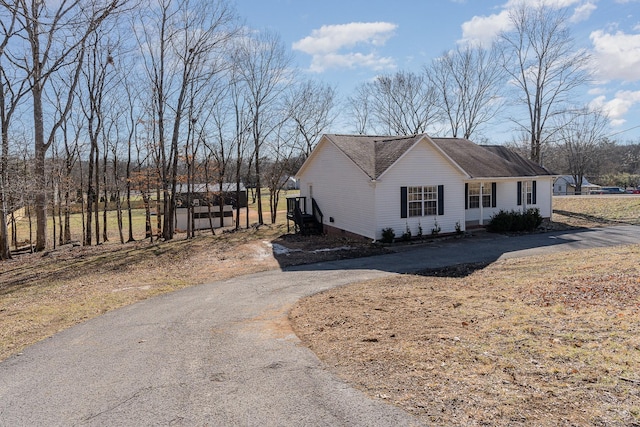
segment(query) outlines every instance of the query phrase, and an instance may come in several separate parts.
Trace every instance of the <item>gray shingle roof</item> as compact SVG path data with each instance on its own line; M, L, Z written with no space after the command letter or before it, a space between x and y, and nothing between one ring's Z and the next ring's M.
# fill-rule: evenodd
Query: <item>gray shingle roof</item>
M524 158L502 146L480 146L468 140L459 138L429 138L432 142L468 175L473 178L494 177L520 177L554 175L548 170ZM424 134L408 136L386 136L344 135L330 134L325 136L372 179L378 178L407 151L421 139L428 136Z

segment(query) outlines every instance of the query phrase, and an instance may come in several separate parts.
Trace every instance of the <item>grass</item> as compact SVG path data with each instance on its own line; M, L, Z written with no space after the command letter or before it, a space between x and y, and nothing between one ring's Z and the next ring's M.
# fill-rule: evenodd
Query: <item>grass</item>
M134 239L141 240L145 238L146 219L142 201L138 199L133 200L132 219ZM71 241L83 242L83 223L87 220L77 211L81 206L75 203L72 207L73 212L70 217ZM119 243L119 234L117 226L117 216L114 202L110 202L107 214L107 229L108 243ZM24 217L17 222L17 234L19 243L28 244L29 240L35 240L35 217L32 212L32 239L29 234L29 217ZM299 194L299 190L282 190L278 204L278 215L275 222L281 222L286 208L286 197ZM263 217L264 221L270 223L271 219L269 211L269 194L268 189L262 189ZM54 237L54 225L53 218L49 214L47 225L47 240L53 247ZM127 211L124 209L125 203L123 203L123 235L127 241L129 224ZM102 204L100 204L100 241L104 243L102 238L103 220ZM255 215L257 211L257 203L249 203L249 208ZM59 237L59 221L56 216L55 234ZM156 227L158 217L152 215L152 227ZM95 243L95 220L93 224L94 229L92 233L93 240ZM151 211L155 212L156 205L152 202ZM250 217L252 222L257 218ZM253 201L249 194L249 202Z
M454 425L629 425L640 423L640 357L638 245L589 251L578 251L559 256L500 261L489 266L472 266L459 277L445 270L444 277L406 276L341 288L304 301L291 315L299 334L333 368L373 396L396 403L430 423ZM275 240L286 231L282 213L277 224L233 233L204 234L193 240L182 239L151 244L147 241L61 249L43 254L27 254L0 264L0 360L63 329L111 310L152 296L201 283L277 268L278 264L261 242ZM601 197L576 199L563 197L554 199L555 221L564 226L607 226L628 217L630 223L640 217L640 198Z
M640 197L634 195L624 196L608 196L594 196L556 197L553 202L554 216L554 221L564 222L576 226L586 226L620 224L629 224L640 225Z
M371 395L391 402L414 414L430 425L634 425L640 421L640 273L636 262L640 257L640 245L572 252L559 257L555 255L499 261L462 277L433 277L434 272L375 280L329 291L303 300L290 314L296 333L336 373Z
M373 397L393 403L414 414L429 425L560 426L588 425L627 426L640 423L640 244L499 261L489 265L472 265L376 280L331 290L302 300L289 314L297 334L335 373ZM640 212L640 198L559 198L554 200L555 220L575 226L601 226L621 222L637 223Z

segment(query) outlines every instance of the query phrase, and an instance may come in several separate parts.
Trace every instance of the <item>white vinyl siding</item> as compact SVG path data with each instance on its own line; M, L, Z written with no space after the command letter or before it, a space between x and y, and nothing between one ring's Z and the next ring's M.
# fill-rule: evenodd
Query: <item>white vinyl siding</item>
M324 224L374 239L375 220L374 199L374 189L370 179L347 157L331 143L325 140L319 144L314 154L315 160L308 164L300 178L300 195L309 198L309 185L313 187L313 196L323 214ZM311 201L307 199L307 212L311 211Z
M552 212L551 199L551 195L553 188L553 177L536 177L536 205L525 204L517 206L517 182L520 181L524 190L526 179L518 178L509 178L497 181L496 190L496 208L483 208L483 219L486 223L493 215L501 210L509 211L514 210L520 211L525 206L538 208L542 217L549 218ZM468 209L466 212L466 221L478 221L480 209ZM524 196L521 201L527 201Z
M427 141L422 141L403 156L376 181L376 209L377 213L376 238L380 240L382 228L391 227L398 236L404 233L408 226L413 236L417 235L420 226L424 235L428 235L435 226L440 227L440 233L452 233L456 231L456 223L459 223L463 231L465 225L464 184L461 173L435 149ZM409 216L401 219L401 187L407 187L407 194L410 187L425 187L433 186L437 196L437 185L443 185L443 197L444 215L437 215L437 206L434 214L429 214L425 216Z

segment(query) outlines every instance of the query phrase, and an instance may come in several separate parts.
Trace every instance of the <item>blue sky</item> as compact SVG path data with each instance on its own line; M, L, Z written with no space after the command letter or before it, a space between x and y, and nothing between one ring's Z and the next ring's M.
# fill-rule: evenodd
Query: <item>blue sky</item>
M349 96L355 86L380 74L404 70L418 72L436 57L466 40L487 42L508 24L508 11L517 0L386 0L234 0L239 14L251 28L275 30L293 54L295 65L310 77L318 79L336 86L341 97ZM622 142L630 140L637 142L640 138L640 0L547 0L547 4L567 7L571 15L570 22L572 33L577 45L590 51L593 56L594 81L583 89L581 102L604 108L610 116L612 137ZM510 139L506 130L498 138L504 141ZM533 4L542 0L526 0ZM332 129L341 132L349 129Z

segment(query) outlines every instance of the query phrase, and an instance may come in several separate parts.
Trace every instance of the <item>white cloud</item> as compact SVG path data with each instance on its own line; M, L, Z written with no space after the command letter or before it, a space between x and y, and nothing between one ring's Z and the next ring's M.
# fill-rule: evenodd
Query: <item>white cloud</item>
M538 7L544 5L556 9L567 8L576 5L574 12L570 19L571 22L579 22L588 19L590 15L597 7L594 3L596 0L587 1L583 3L584 0L508 0L501 8L500 12L486 16L475 16L461 25L463 35L459 43L469 43L487 45L497 38L499 33L512 29L513 25L510 21L509 15L512 10L523 3L532 7Z
M326 25L312 31L310 35L292 44L293 49L301 51L312 56L311 71L320 72L330 68L346 67L351 68L359 66L370 68L375 70L394 67L394 62L392 58L379 57L374 48L382 46L393 36L397 25L392 23L382 22L355 22L341 25ZM367 52L355 52L356 47L367 48Z
M569 20L574 23L577 23L582 21L586 21L597 8L595 4L591 2L586 3L578 6L574 9L574 13Z
M640 68L640 34L629 34L619 31L614 34L605 33L604 31L600 30L591 33L590 38L592 42L594 51L593 56L595 67L595 71L598 77L608 79L620 79L626 81L636 81L640 80L640 74L638 71Z
M458 42L465 43L479 44L485 46L489 45L497 36L500 32L509 30L513 27L509 17L509 10L504 10L499 13L486 16L475 16L470 20L463 23L462 26L463 38Z
M604 95L597 97L589 104L591 108L597 109L601 109L608 114L612 126L618 126L623 125L627 120L623 118L631 108L636 104L640 103L640 91L618 91L615 96L615 98L608 101Z

